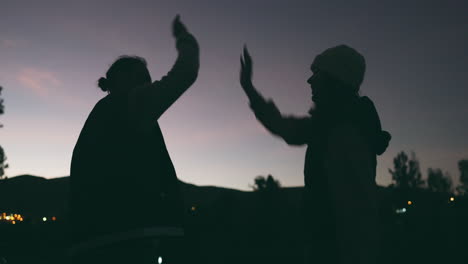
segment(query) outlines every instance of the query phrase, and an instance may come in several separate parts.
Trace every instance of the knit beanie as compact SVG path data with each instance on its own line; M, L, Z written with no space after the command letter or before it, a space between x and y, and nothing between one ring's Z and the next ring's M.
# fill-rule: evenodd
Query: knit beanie
M312 64L312 69L318 69L324 71L353 88L356 93L359 89L364 77L366 65L364 57L354 49L346 45L341 45L327 49L316 57Z

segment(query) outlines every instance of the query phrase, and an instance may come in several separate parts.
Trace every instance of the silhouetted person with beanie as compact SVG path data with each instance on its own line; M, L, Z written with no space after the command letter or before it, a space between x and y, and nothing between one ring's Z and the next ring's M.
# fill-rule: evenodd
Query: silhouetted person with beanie
M378 251L377 201L375 177L376 173L376 157L385 151L391 138L388 132L382 131L379 117L372 101L367 97L361 97L358 93L365 74L365 58L355 50L345 45L341 45L326 50L315 58L311 66L312 75L307 81L311 87L314 106L306 117L283 116L271 100L265 100L252 84L252 60L246 48L241 59L240 82L250 101L250 105L257 118L267 130L283 139L290 145L307 145L304 173L305 181L304 204L306 235L306 263L376 263Z
M117 59L108 70L105 77L99 79L98 86L108 94L97 103L87 118L73 152L71 168L71 219L73 244L84 247L82 257L77 258L79 263L146 263L148 255L146 251L151 249L151 245L142 243L138 236L148 236L157 231L154 227L181 227L183 214L182 198L179 192L178 180L157 121L164 113L197 79L199 67L199 48L196 40L176 16L172 30L175 38L178 57L172 69L159 81L153 82L144 59L136 56L123 56ZM96 246L92 254L87 254L87 245ZM157 256L151 256L151 263L157 260ZM121 239L125 246L118 244ZM114 246L111 239L116 239Z

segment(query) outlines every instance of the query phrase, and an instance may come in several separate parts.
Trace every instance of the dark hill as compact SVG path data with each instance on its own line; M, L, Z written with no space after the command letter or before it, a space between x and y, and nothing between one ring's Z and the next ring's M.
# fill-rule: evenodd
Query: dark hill
M0 212L3 211L18 213L35 217L40 217L50 215L65 216L68 209L68 200L70 179L68 176L64 177L48 179L41 177L30 175L21 175L0 181ZM264 194L250 191L245 191L213 186L198 186L180 181L181 189L184 196L185 206L187 210L191 210L193 206L196 211L205 211L208 209L216 209L220 213L226 210L226 214L236 214L236 211L244 211L242 213L255 214L259 207L264 207L266 198ZM274 199L277 207L282 206L290 207L290 210L296 211L300 210L303 187L286 187L279 190L279 196ZM379 188L380 201L388 201L391 195L391 191L387 188Z
M181 188L185 203L185 215L187 250L186 254L193 257L193 263L300 263L303 249L304 229L301 213L302 187L281 188L277 193L243 191L211 186L199 186L181 182ZM467 224L468 218L467 210L468 198L456 197L454 203L448 203L449 194L433 193L423 190L413 190L409 192L400 192L393 188L379 188L378 193L381 212L381 230L385 260L378 263L449 263L444 259L451 255L459 263L466 259L462 253L466 251ZM19 213L33 220L31 225L0 225L0 235L10 238L0 242L0 257L3 250L11 263L20 258L26 247L31 257L24 261L17 261L14 263L31 263L42 254L50 256L61 254L66 246L66 225L66 221L53 223L42 223L41 218L45 216L57 216L58 220L66 219L68 207L69 177L49 179L28 175L24 175L0 181L0 212ZM395 214L396 209L407 207L406 214ZM437 252L439 258L433 257L433 252ZM412 205L408 207L408 200L413 201ZM425 255L420 252L432 252ZM448 256L442 252L451 252Z
M29 215L35 217L40 217L49 215L62 216L67 214L70 177L63 177L50 179L29 175L21 175L0 181L0 211L4 211ZM187 209L195 208L195 210L205 210L221 203L227 203L223 206L219 205L220 209L232 210L238 207L247 209L252 202L251 198L256 196L255 193L226 188L211 186L198 186L191 184L180 182L185 204ZM294 200L300 199L300 192L301 188L285 188L283 192L288 194ZM251 207L250 210L255 210Z

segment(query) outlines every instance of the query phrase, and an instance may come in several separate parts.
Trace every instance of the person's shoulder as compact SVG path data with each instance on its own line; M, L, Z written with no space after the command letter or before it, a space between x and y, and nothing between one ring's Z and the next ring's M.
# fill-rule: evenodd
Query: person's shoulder
M101 114L102 113L107 111L108 108L109 110L109 105L111 104L111 100L110 95L106 95L106 96L102 98L95 104L90 113L88 117L88 119L93 118Z
M97 102L94 108L98 110L108 109L109 108L116 107L118 108L122 106L122 104L128 104L129 94L108 94Z
M100 100L96 103L94 108L99 108L104 107L110 103L111 99L111 95L109 94L103 97L104 98L98 99Z

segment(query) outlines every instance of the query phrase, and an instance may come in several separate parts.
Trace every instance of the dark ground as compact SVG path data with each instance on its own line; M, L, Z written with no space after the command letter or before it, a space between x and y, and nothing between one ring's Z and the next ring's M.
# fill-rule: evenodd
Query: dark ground
M302 238L303 230L300 205L302 188L283 188L273 194L263 192L246 192L215 187L200 187L183 183L182 188L185 198L185 209L186 235L183 243L179 245L177 251L192 263L301 263L303 253ZM389 188L380 188L382 251L380 263L466 263L468 258L465 254L468 244L468 200L457 196L455 201L450 203L448 194L432 193L425 191L413 191L403 195L400 191ZM11 179L0 184L0 210L25 215L25 221L16 225L0 224L0 255L6 259L8 264L39 263L66 263L67 259L65 254L68 242L66 214L67 206L66 199L68 178L49 180L28 176L25 178ZM42 216L57 216L57 221L41 222ZM397 214L396 209L406 207L406 213ZM407 205L408 200L412 201L413 205Z

